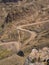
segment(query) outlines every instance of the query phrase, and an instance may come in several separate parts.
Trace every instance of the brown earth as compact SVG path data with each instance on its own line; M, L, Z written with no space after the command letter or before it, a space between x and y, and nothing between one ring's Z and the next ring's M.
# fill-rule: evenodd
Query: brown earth
M38 48L36 49L42 48L46 46L48 46L49 48L49 0L45 1L47 0L25 0L21 1L23 2L19 1L16 3L11 2L13 3L0 3L0 50L3 45L3 49L6 48L4 49L10 50L11 50L11 46L12 48L12 56L11 54L9 58L9 56L4 58L5 59L0 60L0 65L23 65L24 61L30 52L31 52L32 48ZM19 50L22 50L24 52L25 56L23 57L18 56L17 53L17 48L19 52ZM22 44L19 44L20 43ZM13 45L15 46L12 46ZM19 46L21 47L18 47ZM10 46L10 49L9 48Z

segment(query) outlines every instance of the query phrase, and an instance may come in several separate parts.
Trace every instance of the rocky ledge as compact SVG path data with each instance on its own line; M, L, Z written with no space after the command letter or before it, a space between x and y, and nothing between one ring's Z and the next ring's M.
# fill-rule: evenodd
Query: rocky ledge
M49 48L48 47L44 47L44 48L38 50L36 49L32 49L32 51L25 61L24 65L49 65Z

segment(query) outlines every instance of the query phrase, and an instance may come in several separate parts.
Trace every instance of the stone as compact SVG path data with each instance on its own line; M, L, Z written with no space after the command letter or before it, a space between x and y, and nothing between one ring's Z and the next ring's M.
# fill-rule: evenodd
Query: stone
M24 55L23 51L20 51L16 54L22 57L24 56Z

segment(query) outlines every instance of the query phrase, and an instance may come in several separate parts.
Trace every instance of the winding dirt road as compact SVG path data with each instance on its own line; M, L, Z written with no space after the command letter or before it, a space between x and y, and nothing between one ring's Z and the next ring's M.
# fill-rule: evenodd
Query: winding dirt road
M49 20L46 21L38 22L29 24L17 26L17 28L14 26L17 30L22 31L23 31L27 32L31 34L30 36L31 37L27 39L23 45L24 47L27 43L28 44L29 41L34 40L37 35L38 34L34 31L32 31L22 28L24 27L33 25L31 26L36 25L37 25L49 22ZM1 45L5 45L6 43L6 45L10 44L14 44L12 43L17 44L19 42L14 41L16 42L12 41L14 42L8 42L4 43L6 42L0 44Z
M36 25L37 25L49 22L49 20L46 21L38 22L29 24L18 26L17 29L20 30L28 32L31 34L30 38L27 40L25 42L23 46L27 44L30 40L34 40L37 35L38 34L34 31L27 30L22 28L24 27L33 25L31 26Z

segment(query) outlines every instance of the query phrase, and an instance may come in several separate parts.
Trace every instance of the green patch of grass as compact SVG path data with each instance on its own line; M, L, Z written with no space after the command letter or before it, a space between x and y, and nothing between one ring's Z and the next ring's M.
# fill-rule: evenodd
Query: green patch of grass
M11 55L12 55L12 51L10 51L6 49L2 50L0 52L0 60L5 58Z

